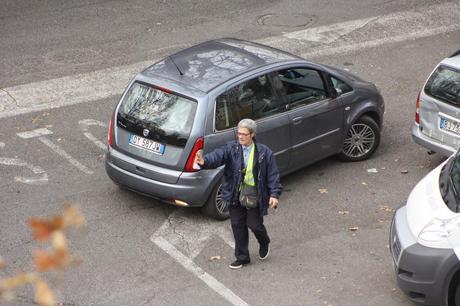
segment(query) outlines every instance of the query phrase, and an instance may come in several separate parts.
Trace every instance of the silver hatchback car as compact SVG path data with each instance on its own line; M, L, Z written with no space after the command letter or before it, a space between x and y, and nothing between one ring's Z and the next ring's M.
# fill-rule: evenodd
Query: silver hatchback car
M441 154L445 156L449 156L456 152L460 145L460 50L449 57L440 62L430 75L418 97L416 103L415 121L412 126L411 132L414 141L427 149Z
M378 147L384 111L383 99L375 85L342 70L310 62L289 53L256 43L233 39L220 39L202 43L167 57L144 70L133 79L123 94L113 114L109 127L106 170L110 178L120 186L178 206L203 207L205 213L219 219L228 218L228 210L220 196L220 192L223 169L207 170L196 170L193 166L194 157L197 151L202 149L206 153L236 138L236 124L243 118L252 118L258 123L257 141L268 145L275 154L280 172L284 175L326 157L337 154L342 160L355 161L368 159Z

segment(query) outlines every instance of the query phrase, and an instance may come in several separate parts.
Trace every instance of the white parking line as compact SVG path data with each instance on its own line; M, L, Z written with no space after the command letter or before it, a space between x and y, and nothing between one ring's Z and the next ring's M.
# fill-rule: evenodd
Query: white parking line
M32 165L23 160L15 158L0 158L0 164L2 165L20 167L24 167L30 170L38 176L34 178L19 176L15 176L15 181L17 182L34 185L40 185L48 183L48 177L46 172L40 167Z
M91 132L88 131L88 127L91 126L98 126L107 128L107 124L104 123L100 121L92 119L85 119L79 121L79 125L82 130L84 133L85 137L86 137L90 140L97 146L103 150L107 149L107 145L94 136Z
M85 166L73 158L66 152L61 148L50 140L42 136L46 135L50 135L54 133L46 128L39 128L41 129L36 129L32 131L22 132L17 134L20 138L27 139L37 137L38 140L50 148L59 155L68 160L70 164L74 166L78 169L86 174L93 174L93 171L89 169Z
M382 45L416 39L460 30L458 15L460 4L455 2L448 2L397 13L349 21L332 25L316 27L259 40L261 42L310 58L350 52ZM22 114L76 104L95 101L121 94L124 88L135 74L156 60L151 60L127 66L115 67L94 72L0 89L0 118L12 117Z
M221 283L211 275L207 273L198 266L189 258L184 255L179 251L170 243L166 240L160 236L152 236L151 240L159 247L179 263L187 270L192 273L201 280L208 286L232 304L240 306L248 306L249 304L244 301Z

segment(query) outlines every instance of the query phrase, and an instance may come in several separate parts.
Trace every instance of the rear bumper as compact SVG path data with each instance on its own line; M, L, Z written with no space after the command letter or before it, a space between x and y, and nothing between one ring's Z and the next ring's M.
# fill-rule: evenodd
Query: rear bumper
M405 205L397 210L394 216L390 232L390 249L393 259L395 273L398 286L412 301L425 305L447 305L447 299L450 282L454 274L460 267L460 262L452 249L445 249L429 248L417 243L408 226Z
M429 137L421 132L419 125L415 123L413 123L411 128L411 132L414 142L430 150L438 153L444 156L448 157L455 153L456 149L452 147L446 145L434 139Z
M209 197L214 187L220 180L219 170L203 170L191 173L182 173L176 183L168 183L150 179L128 171L119 167L112 162L111 163L110 152L106 153L105 165L106 171L111 180L125 188L144 195L172 204L176 204L175 200L182 201L193 207L199 207L204 205Z

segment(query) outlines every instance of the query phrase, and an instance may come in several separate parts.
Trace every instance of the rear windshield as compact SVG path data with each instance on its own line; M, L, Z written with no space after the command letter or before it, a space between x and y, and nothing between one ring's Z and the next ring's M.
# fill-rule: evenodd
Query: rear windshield
M119 126L143 137L143 130L147 128L150 132L146 138L165 143L181 146L185 146L191 130L197 106L197 102L171 93L166 92L145 84L134 82L126 94L119 108L117 120Z
M452 68L440 65L434 72L429 79L425 87L425 91L427 94L444 102L458 106L460 106L460 72Z

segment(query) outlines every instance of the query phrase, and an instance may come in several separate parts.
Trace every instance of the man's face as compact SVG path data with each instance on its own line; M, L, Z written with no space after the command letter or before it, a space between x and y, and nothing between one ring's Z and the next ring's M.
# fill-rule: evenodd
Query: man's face
M241 145L248 146L252 143L252 140L254 136L254 133L250 133L248 129L246 128L239 128L237 134L238 132L238 140Z

